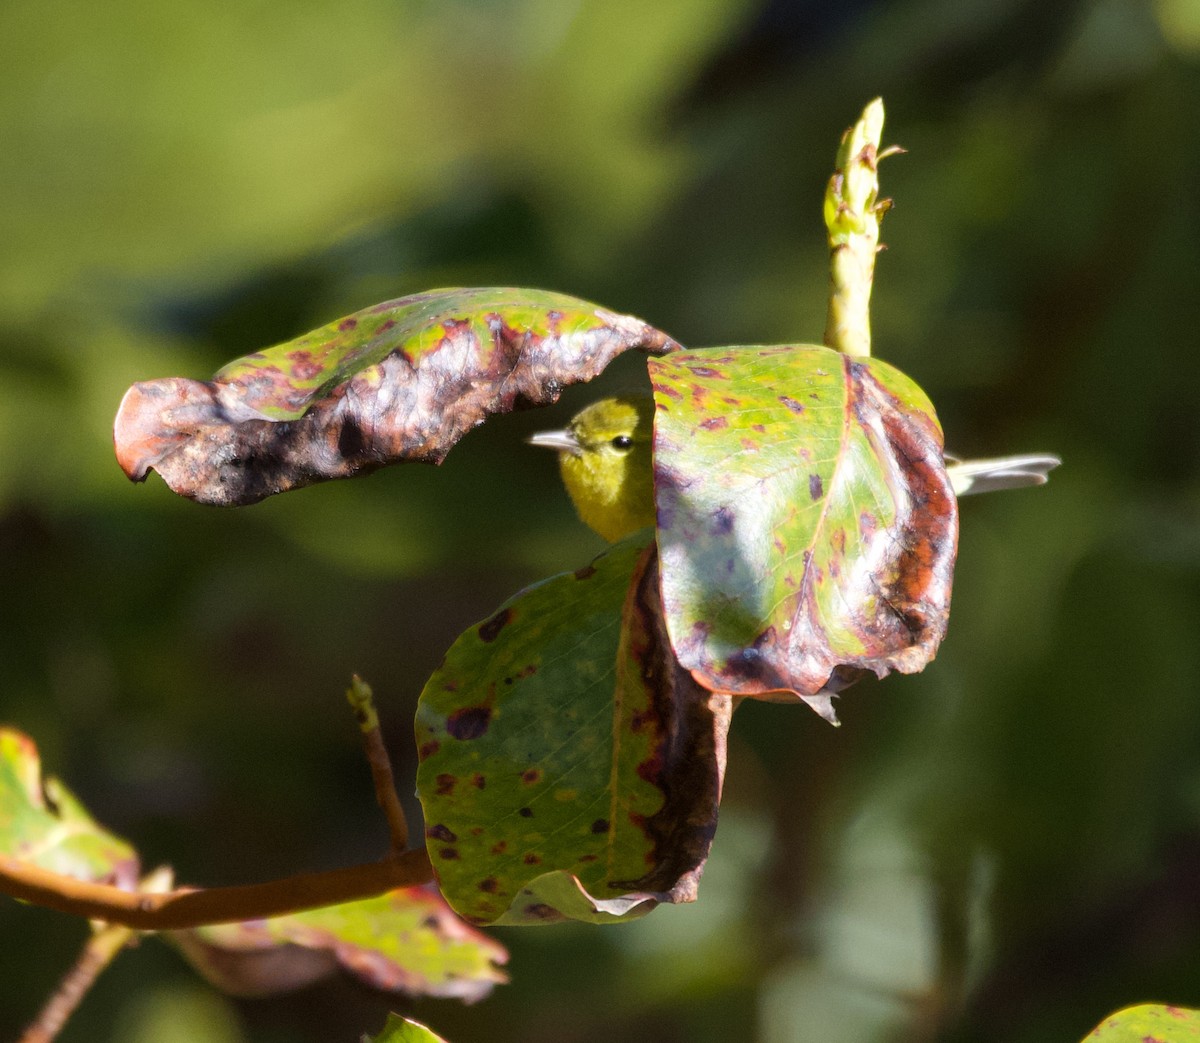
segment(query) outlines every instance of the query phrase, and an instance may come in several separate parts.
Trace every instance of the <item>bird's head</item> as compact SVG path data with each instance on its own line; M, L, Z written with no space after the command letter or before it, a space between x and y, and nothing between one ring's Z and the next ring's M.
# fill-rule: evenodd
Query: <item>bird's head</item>
M649 395L625 395L600 400L575 415L565 429L538 433L530 437L529 443L558 451L562 478L582 520L610 542L654 523L652 480L652 437L653 401Z

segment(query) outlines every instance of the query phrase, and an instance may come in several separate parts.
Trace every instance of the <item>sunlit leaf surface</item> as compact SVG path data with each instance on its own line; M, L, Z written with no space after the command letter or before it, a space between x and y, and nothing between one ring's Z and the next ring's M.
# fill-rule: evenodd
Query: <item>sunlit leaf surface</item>
M1104 1019L1085 1039L1084 1043L1094 1040L1098 1043L1189 1043L1200 1040L1200 1011L1171 1005L1143 1004L1123 1009Z
M43 778L37 747L28 736L12 728L0 728L0 852L55 872L83 880L113 882L132 888L138 876L138 859L133 847L96 824L85 809L62 783L52 777Z
M743 695L805 699L826 716L833 717L829 696L861 672L918 671L933 657L945 631L957 540L957 507L943 464L941 432L931 403L912 381L882 361L858 360L815 345L725 348L678 352L649 362L655 397L655 480L664 605L672 645L679 659L706 688Z

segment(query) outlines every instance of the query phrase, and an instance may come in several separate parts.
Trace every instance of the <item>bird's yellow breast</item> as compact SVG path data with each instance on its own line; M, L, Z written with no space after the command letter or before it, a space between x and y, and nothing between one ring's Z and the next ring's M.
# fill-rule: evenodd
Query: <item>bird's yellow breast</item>
M631 395L601 400L577 414L564 431L535 436L533 442L557 449L563 481L581 519L606 540L613 542L654 523L652 463L652 432L653 402L649 395Z
M560 453L560 468L564 483L581 519L606 540L613 542L654 523L654 511L651 466L649 446L635 447L623 455L605 447L576 454Z

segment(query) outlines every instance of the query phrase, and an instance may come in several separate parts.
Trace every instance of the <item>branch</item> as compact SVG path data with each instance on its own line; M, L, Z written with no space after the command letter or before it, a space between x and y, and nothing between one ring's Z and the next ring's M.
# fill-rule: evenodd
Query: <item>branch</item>
M78 960L67 973L50 999L20 1038L19 1043L49 1043L56 1039L67 1021L87 993L98 976L134 936L134 931L119 925L107 925L90 936Z
M123 949L135 939L136 933L126 926L115 924L95 924L80 956L20 1039L19 1043L53 1043L98 977ZM173 872L166 866L157 869L141 880L139 890L144 893L164 893L173 886Z
M383 741L379 718L374 706L372 688L355 673L346 695L356 715L362 734L363 747L370 767L377 800L387 819L391 838L391 852L396 855L408 846L408 827L404 811L397 794L387 749Z
M408 827L398 796L369 686L355 676L347 696L358 718L378 800L387 819L391 836L391 853L381 861L321 872L301 874L261 884L218 888L164 890L169 881L134 891L68 877L0 853L0 893L54 910L139 931L179 930L208 925L263 919L375 897L397 888L421 885L434 879L425 849L406 850Z
M290 877L261 884L193 890L182 889L160 894L130 892L111 886L77 880L0 855L0 890L12 897L62 912L144 931L178 930L205 925L261 919L374 897L396 888L420 885L433 879L432 869L425 849L397 853L377 862Z

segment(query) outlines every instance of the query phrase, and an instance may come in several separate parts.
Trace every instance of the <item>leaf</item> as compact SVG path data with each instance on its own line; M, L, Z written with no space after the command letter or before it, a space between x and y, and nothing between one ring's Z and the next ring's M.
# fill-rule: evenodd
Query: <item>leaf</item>
M957 539L957 508L943 462L941 432L931 403L911 380L879 360L857 360L821 347L804 345L683 351L649 362L655 398L655 479L664 608L673 650L683 665L709 690L774 699L801 698L833 721L831 695L868 669L881 676L892 670L918 672L934 656L946 628Z
M398 889L376 898L259 921L206 927L167 934L210 982L235 995L259 996L294 990L333 973L339 966L378 989L475 1001L484 997L495 984L508 980L498 967L508 960L506 948L462 922L430 886Z
M1106 1018L1086 1037L1087 1041L1096 1040L1100 1043L1189 1043L1200 1040L1200 1011L1170 1005L1144 1004L1125 1008Z
M130 845L97 825L77 799L55 777L42 778L39 754L33 740L18 730L5 727L0 728L0 851L22 861L80 880L111 883L131 889L136 886L139 868L138 855Z
M462 435L492 414L555 401L563 386L590 379L624 350L669 351L678 345L638 319L618 315L573 297L534 290L487 288L437 290L380 304L225 366L210 383L174 377L135 384L126 392L113 426L117 461L134 482L156 469L173 491L197 501L228 506L249 504L286 490L366 472L400 460L439 463Z
M448 1043L444 1039L422 1024L395 1014L389 1014L384 1030L374 1038L363 1035L362 1039L363 1043Z
M705 692L672 660L662 625L655 554L644 532L616 545L583 570L554 577L517 595L489 619L461 635L422 692L416 720L419 753L418 792L424 807L428 850L443 892L452 906L471 922L542 923L568 918L601 923L643 915L660 902L693 901L716 826L731 700Z

